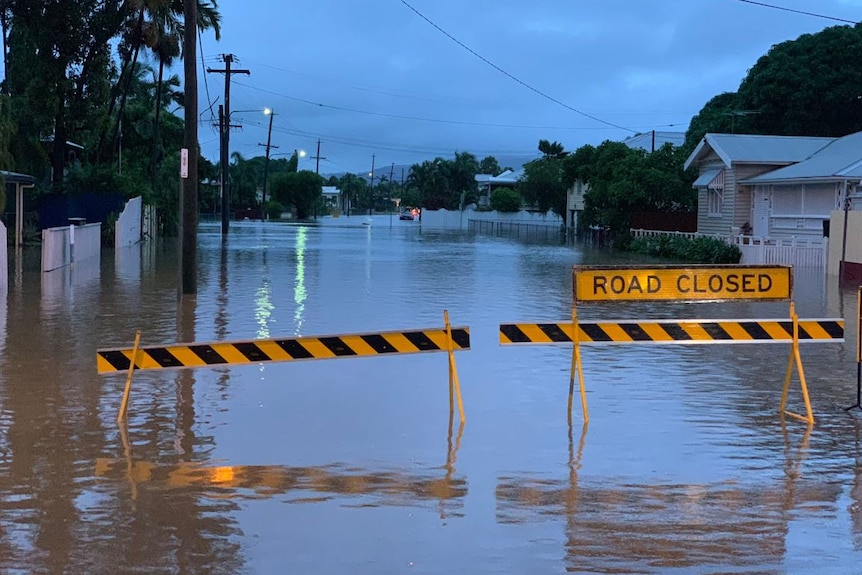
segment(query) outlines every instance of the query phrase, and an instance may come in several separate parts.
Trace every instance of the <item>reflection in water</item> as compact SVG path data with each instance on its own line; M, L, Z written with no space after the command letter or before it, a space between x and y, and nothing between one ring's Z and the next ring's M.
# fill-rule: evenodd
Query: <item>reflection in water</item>
M799 469L806 456L811 427L805 431L798 449L793 450L785 428L786 477L774 485L748 485L732 482L699 484L655 483L628 483L615 478L578 480L586 432L585 425L576 454L570 437L569 482L525 477L500 477L497 487L497 520L502 523L525 523L533 512L545 517L564 516L566 521L566 567L569 571L615 573L663 572L668 569L697 567L778 568L784 560L787 537L794 510L804 508L806 512L833 512L842 488L831 483L800 479Z
M297 232L296 237L296 260L297 258L294 295L295 307L295 335L300 335L302 332L302 326L304 318L305 301L307 296L305 282L305 258L307 227L301 226Z
M464 478L456 476L455 464L464 428L461 422L454 443L451 417L447 441L447 454L443 477L439 476L439 469L430 469L425 473L418 471L373 471L342 464L334 464L325 466L293 467L280 465L209 465L195 461L182 461L169 465L134 460L125 425L120 428L124 456L123 460L100 458L96 460L95 477L127 481L132 500L136 501L141 491L153 493L162 492L194 493L220 499L264 499L282 495L288 496L287 501L293 503L326 501L336 496L348 496L363 499L360 503L351 502L343 506L375 507L380 505L415 506L426 500L437 500L440 519L463 515L460 511L453 512L450 506L454 503L455 509L460 510L467 492L467 483Z
M272 287L267 258L266 251L262 252L263 264L263 272L260 286L257 290L255 300L255 319L258 325L257 338L270 338L270 332L269 325L274 307L272 300Z

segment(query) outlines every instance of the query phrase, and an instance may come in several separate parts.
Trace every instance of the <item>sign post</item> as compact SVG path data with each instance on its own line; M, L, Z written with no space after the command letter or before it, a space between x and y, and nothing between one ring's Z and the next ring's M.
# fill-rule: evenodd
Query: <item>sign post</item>
M673 344L790 343L791 348L783 385L779 413L813 424L814 418L799 349L799 342L840 342L844 340L844 321L840 319L798 319L792 297L793 279L791 266L692 265L688 266L574 266L572 273L572 310L570 323L524 323L500 325L500 344L572 344L572 351L568 403L568 418L571 425L575 378L578 382L585 425L589 422L581 350L582 345L609 344ZM790 301L789 319L740 319L736 320L684 319L581 322L578 317L577 303L616 302L717 302L738 300L771 301ZM805 414L801 415L787 410L787 402L794 365L798 373ZM862 399L862 348L857 343L859 395Z

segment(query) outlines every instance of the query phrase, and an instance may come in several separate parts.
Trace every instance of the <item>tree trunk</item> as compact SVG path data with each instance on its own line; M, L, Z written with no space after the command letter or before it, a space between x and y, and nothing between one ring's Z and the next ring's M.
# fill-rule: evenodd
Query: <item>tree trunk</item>
M160 58L156 95L156 101L154 115L153 140L151 164L151 186L153 192L156 187L158 158L160 145L159 138L159 124L161 108L161 99L163 82L164 60Z

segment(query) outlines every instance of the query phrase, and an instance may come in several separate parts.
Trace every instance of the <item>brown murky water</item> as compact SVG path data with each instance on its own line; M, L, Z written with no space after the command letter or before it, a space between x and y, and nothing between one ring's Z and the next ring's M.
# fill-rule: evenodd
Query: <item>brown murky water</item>
M592 421L588 429L569 428L565 414L570 351L562 347L501 348L496 341L499 322L565 320L569 313L571 264L606 262L610 255L574 246L464 234L420 232L417 224L379 218L369 230L356 218L341 218L316 227L236 223L223 250L218 227L201 227L199 295L177 302L177 253L170 242L141 248L43 278L33 254L10 255L10 292L0 318L0 573L27 573L836 573L862 573L862 423L842 409L855 399L855 294L811 273L796 273L797 304L801 317L848 317L848 344L804 345L802 351L818 424L812 431L776 416L788 345L590 347L583 352ZM145 344L360 332L441 326L446 308L454 324L471 326L472 350L457 355L468 421L463 428L450 427L445 354L433 354L144 372L135 375L127 432L114 423L125 377L96 375L95 349L130 345L138 328ZM708 317L733 319L786 316L787 304L675 304L584 307L582 319Z

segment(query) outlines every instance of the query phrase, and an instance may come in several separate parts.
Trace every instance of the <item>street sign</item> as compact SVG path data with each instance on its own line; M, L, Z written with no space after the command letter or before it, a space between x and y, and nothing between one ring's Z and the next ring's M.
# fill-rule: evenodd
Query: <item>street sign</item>
M681 301L762 300L790 300L792 289L791 266L755 266L727 265L723 266L693 266L573 267L573 300L579 302L676 300Z
M187 179L189 175L189 152L187 148L182 148L181 151L180 174L181 178Z

